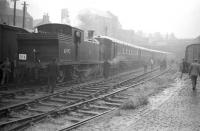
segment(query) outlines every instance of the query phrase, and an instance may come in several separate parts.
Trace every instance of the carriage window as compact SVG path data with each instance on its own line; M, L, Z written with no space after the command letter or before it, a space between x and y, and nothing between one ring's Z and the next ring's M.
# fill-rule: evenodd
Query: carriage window
M141 50L139 48L137 51L137 56L140 57L141 55Z

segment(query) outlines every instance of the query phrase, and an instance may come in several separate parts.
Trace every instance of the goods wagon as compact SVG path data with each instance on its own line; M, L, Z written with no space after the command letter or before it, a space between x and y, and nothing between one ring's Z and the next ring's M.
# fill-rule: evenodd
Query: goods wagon
M29 32L24 29L17 27L11 26L4 24L0 24L0 61L4 61L2 60L7 57L12 61L17 57L17 33L27 33Z

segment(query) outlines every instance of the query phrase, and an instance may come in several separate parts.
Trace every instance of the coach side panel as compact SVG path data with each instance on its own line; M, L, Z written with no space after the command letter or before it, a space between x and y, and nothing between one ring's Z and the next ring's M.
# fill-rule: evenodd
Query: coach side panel
M186 61L190 63L195 59L196 59L200 60L200 44L195 44L190 46L186 49L185 58L186 56Z

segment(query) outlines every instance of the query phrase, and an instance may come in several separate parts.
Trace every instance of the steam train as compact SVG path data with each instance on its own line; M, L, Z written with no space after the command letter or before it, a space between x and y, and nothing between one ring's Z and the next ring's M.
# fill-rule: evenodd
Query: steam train
M111 69L116 71L122 68L137 68L141 67L145 63L149 63L149 60L152 59L157 63L164 59L169 59L171 55L170 53L149 49L141 47L131 44L106 36L99 36L93 37L93 32L90 30L88 39L84 39L84 31L80 29L68 25L60 24L45 24L37 27L36 28L34 33L21 32L17 32L17 45L18 61L21 72L24 78L35 78L35 75L40 78L46 78L47 76L46 68L48 63L50 62L52 58L56 58L59 66L59 71L57 81L62 82L71 79L93 77L97 75L101 75L103 70L103 64L105 61L109 61L111 65Z

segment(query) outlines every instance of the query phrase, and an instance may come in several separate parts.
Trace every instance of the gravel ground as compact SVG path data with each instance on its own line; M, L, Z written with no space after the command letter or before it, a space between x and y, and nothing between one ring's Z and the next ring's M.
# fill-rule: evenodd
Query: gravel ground
M150 112L151 108L156 106L157 103L161 103L163 99L165 101L164 97L166 98L176 90L177 89L173 87L180 87L172 84L175 84L178 79L177 78L180 74L176 73L176 71L174 70L149 82L143 84L135 88L130 89L123 93L127 94L132 95L127 102L125 102L121 109L119 109L113 112L96 119L78 128L73 130L74 131L121 131L123 130L132 123L136 122L139 119L144 115ZM123 108L127 103L129 104L130 100L134 105L131 109ZM147 103L143 101L141 103L141 99L146 100L147 100L148 103Z

